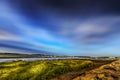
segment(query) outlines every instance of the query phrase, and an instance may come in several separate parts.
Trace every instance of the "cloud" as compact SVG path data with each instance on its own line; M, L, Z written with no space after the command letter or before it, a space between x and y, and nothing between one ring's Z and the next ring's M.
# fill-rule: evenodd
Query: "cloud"
M105 45L106 49L107 50L103 50L104 53L104 51L108 51L109 47L110 44L119 38L120 33L120 29L119 24L120 26L120 20L119 11L116 7L118 4L114 6L115 9L110 10L112 5L111 3L106 5L107 2L105 0L105 4L102 3L99 4L99 1L91 2L87 4L88 3L84 3L88 0L82 1L76 1L78 0L72 1L73 0L67 1L58 1L52 0L52 2L48 3L50 1L46 0L40 0L42 1L34 0L29 0L31 1L23 0L16 1L11 2L11 0L1 0L0 3L0 12L1 10L0 17L0 42L4 48L12 47L11 52L14 49L18 50L18 48L22 50L24 48L29 51L29 49L34 51L35 50L39 50L48 51L52 52L69 54L71 55L75 53L79 55L79 54L84 55L85 52L87 54L86 55L95 51L101 52ZM96 5L91 6L91 3ZM118 12L118 15L114 14ZM103 6L99 5L103 4ZM119 44L117 40L117 42Z
M65 40L61 38L52 32L48 30L45 29L44 26L40 25L37 25L31 24L29 20L24 17L26 16L19 14L16 10L15 8L15 10L10 7L10 5L4 2L2 3L4 4L0 3L3 5L0 5L0 11L2 11L2 13L0 15L1 18L0 23L1 27L0 25L0 43L4 44L2 45L0 45L2 48L2 46L6 47L7 48L16 49L17 51L21 51L22 49L25 50L30 51L27 49L32 49L35 53L35 50L40 50L52 52L57 52L57 53L61 51L62 49L67 48L66 44L68 44L64 41ZM6 45L7 42L9 44L6 46L3 45ZM22 43L27 43L25 44L20 44ZM1 8L2 7L4 8Z
M12 9L9 3L8 3L4 1L3 1L0 6L1 6L0 9L1 13L0 16L2 20L1 21L0 24L6 29L4 31L8 32L9 36L10 34L12 38L13 34L17 34L17 36L23 39L26 37L33 39L38 39L54 42L60 42L60 39L58 36L57 38L59 38L59 40L56 40L56 39L56 35L55 35L48 30L44 29L43 26L39 25L30 24L30 21L27 19L26 19L24 15L19 14L17 10L16 9ZM21 33L12 33L16 31ZM1 24L3 22L6 22L3 24ZM6 23L7 23L7 27L5 24ZM1 27L0 27L1 29L3 28ZM1 37L3 37L2 35ZM9 31L6 31L7 30Z
M106 16L108 17L104 17L92 18L94 19L90 18L85 20L81 22L76 21L78 22L73 24L71 22L68 24L63 26L61 32L62 35L67 37L71 39L73 39L73 41L75 41L79 43L79 42L82 43L92 43L96 42L94 43L98 42L98 43L103 41L103 42L109 38L110 36L112 37L114 35L118 34L118 25L115 25L120 22L120 17L118 16Z
M16 25L18 29L22 31L23 34L34 39L39 39L51 41L55 41L55 39L54 35L51 35L53 34L48 31L44 29L40 28L33 28L32 26L25 24L21 23L17 23L17 25Z
M15 41L20 41L21 39L19 36L6 31L2 30L0 30L0 40Z

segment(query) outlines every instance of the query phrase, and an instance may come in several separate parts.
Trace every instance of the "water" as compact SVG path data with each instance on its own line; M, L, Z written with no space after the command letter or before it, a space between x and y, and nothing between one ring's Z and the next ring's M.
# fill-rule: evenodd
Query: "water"
M65 58L10 58L6 59L0 59L0 62L9 62L22 60L23 61L29 61L42 60L54 60L63 59L67 59Z

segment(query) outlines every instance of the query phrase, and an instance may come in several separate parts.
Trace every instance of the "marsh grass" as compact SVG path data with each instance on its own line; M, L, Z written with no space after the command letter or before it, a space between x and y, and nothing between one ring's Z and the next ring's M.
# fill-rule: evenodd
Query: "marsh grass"
M94 61L86 60L59 60L49 61L45 60L47 61L31 61L27 62L23 61L19 61L4 63L0 63L0 80L48 80L54 77L61 75L61 74L73 71L82 71L92 67L96 66L96 63L92 62Z

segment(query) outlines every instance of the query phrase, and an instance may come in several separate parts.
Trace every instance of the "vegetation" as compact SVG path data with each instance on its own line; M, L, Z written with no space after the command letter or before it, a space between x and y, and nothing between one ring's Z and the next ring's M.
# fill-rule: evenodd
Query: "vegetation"
M2 59L7 58L43 58L48 57L48 55L38 54L24 54L12 53L0 53L0 58L4 58Z
M89 68L93 68L98 66L102 64L99 64L96 62L88 60L55 60L51 61L53 60L49 61L50 60L46 61L48 60L44 61L31 61L27 62L23 61L7 62L7 63L4 62L0 63L0 80L48 80L52 78L60 75L61 74L73 71L84 71L88 69Z

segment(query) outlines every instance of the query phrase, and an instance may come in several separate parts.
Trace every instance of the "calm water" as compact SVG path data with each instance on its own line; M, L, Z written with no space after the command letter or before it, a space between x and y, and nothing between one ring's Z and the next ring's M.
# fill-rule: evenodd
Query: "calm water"
M67 59L65 58L11 58L7 59L0 59L0 62L9 62L21 60L24 61L29 61L42 60L54 60L63 59Z

